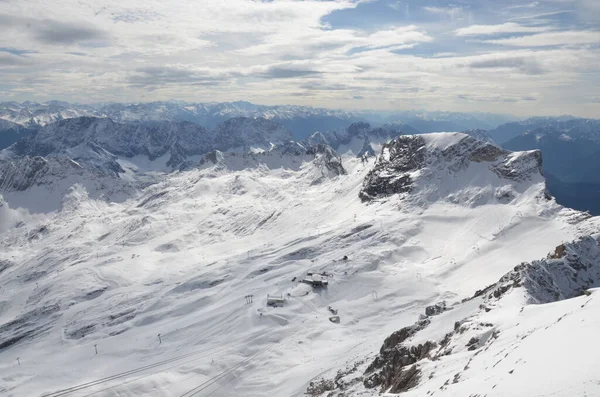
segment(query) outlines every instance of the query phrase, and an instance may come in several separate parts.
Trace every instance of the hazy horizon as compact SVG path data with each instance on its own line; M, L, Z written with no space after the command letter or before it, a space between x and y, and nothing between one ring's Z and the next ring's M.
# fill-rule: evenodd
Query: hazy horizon
M241 99L263 105L290 104L332 109L390 111L413 109L470 113L483 112L513 115L517 117L570 115L595 118L600 112L600 2L593 0L549 0L545 1L487 0L349 0L265 1L243 0L157 3L137 0L58 0L51 3L35 0L26 2L10 0L0 3L0 99L44 101L54 99L76 103L121 102L146 102L162 100L180 100L192 102L229 102Z

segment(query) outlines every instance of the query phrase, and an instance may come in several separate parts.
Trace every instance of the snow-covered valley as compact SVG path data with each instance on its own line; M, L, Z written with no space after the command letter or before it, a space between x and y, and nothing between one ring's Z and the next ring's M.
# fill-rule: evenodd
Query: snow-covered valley
M546 194L537 152L509 153L456 132L398 138L377 157L358 158L351 151L341 156L342 171L327 150L298 156L285 152L255 154L215 152L193 167L171 173L152 172L154 180L116 201L90 195L82 185L72 187L57 210L36 212L16 208L20 200L43 197L44 185L7 193L11 199L0 207L0 260L0 391L7 396L303 396L309 389L313 396L375 396L399 385L388 373L368 387L370 375L389 368L399 374L407 370L388 362L382 344L390 334L421 320L429 323L403 340L409 347L433 341L418 360L420 378L404 395L501 396L600 396L598 355L586 351L600 327L593 314L600 304L593 288L600 287L598 241L592 237L566 251L589 259L587 279L579 283L583 295L570 293L534 305L527 285L487 290L518 265L544 258L559 245L598 233L598 219L559 206ZM135 174L130 160L120 159L128 178L156 166L152 161L138 162ZM326 273L328 288L316 288L300 281L309 273ZM423 318L427 307L445 300L448 310ZM267 307L267 296L282 296L284 307ZM380 352L380 365L371 365Z

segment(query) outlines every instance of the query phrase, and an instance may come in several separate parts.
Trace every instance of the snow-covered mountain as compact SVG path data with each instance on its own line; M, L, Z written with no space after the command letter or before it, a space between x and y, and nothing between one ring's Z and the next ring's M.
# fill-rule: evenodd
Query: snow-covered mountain
M599 164L598 160L600 153L600 120L588 119L574 119L562 122L557 122L533 128L503 144L510 150L541 150L544 154L546 160L544 166L551 173L566 182L600 182L597 171Z
M595 355L580 353L598 329L593 320L581 325L595 307L595 291L582 290L597 286L597 243L598 219L561 207L545 192L538 151L513 153L458 132L396 137L372 157L357 157L353 152L337 155L330 147L287 141L259 151L269 140L255 140L254 121L232 121L253 144L225 141L228 151L215 148L174 173L166 173L123 200L97 199L82 183L71 187L56 212L34 215L19 207L19 198L32 197L31 190L13 191L13 199L0 202L0 220L11 220L0 235L0 390L8 396L75 395L116 396L238 396L374 396L401 391L414 396L437 394L532 396L552 391L558 397L595 391ZM55 160L77 148L96 147L101 157L114 155L132 183L151 176L148 165L133 172L133 160L124 153L162 153L153 142L126 128L138 144L103 131L109 120L76 119L78 134L43 129L40 136L3 153L14 161L38 150ZM589 295L537 308L533 303L575 296L580 290ZM539 353L548 346L560 351L560 366ZM183 135L169 128L155 131L172 144ZM230 134L232 125L224 124L206 134L218 143L219 131ZM267 129L273 137L285 137L280 128ZM549 385L547 374L568 386ZM586 372L571 366L570 362L583 362ZM328 287L312 286L326 276ZM35 188L53 190L53 184L38 184ZM553 257L536 263L551 250ZM539 364L544 369L531 375Z
M191 122L153 121L138 123L116 123L110 119L85 117L71 119L51 124L40 129L37 133L17 143L13 149L17 154L40 155L68 151L84 146L96 145L113 154L126 157L145 156L152 160L166 156L168 166L176 167L189 156L204 154L214 150L268 150L276 144L292 140L292 135L280 125L269 120L257 118L233 118L219 125L212 131Z
M539 128L547 128L570 129L575 124L586 123L588 119L576 119L571 116L562 116L560 117L537 117L529 118L524 120L511 122L500 125L494 129L489 131L491 138L496 142L500 144L504 144L512 139L529 131L535 130Z
M156 175L148 176L147 171L168 172L196 164L205 154L216 151L259 152L268 151L291 140L292 136L285 128L269 120L261 119L235 118L219 125L211 131L190 122L154 121L135 123L117 123L107 118L82 117L63 120L47 125L28 135L0 154L0 189L11 206L17 205L20 199L12 193L28 191L27 198L41 194L35 201L41 204L27 206L30 210L45 211L58 208L62 197L74 183L78 183L87 187L92 198L115 196L115 192L121 192L123 198L140 188L156 181ZM35 193L32 189L43 185L42 192L52 192L52 194Z
M532 128L504 143L504 147L510 150L540 150L544 157L544 169L549 179L549 188L559 202L581 210L589 210L596 214L600 213L600 177L598 171L600 167L600 120L586 119L569 119L562 121L550 121L546 123L535 124Z
M363 120L362 116L351 112L307 107L303 106L273 106L257 105L242 101L235 102L213 103L156 102L133 104L112 104L100 107L99 110L114 120L118 121L173 120L184 120L194 122L212 129L218 124L233 118L240 117L254 118L259 117L274 121L281 124L294 133L296 139L303 139L314 130L324 129L339 128L347 125L356 120Z
M375 125L394 124L404 124L406 133L450 131L460 131L470 129L489 129L515 119L508 116L483 113L428 112L423 110L401 111L349 111L288 105L270 106L254 104L242 101L218 103L194 103L178 101L162 101L143 103L117 103L86 105L71 104L58 101L51 101L46 103L25 102L21 103L11 102L0 103L0 118L15 122L26 126L45 125L59 120L85 116L106 117L120 123L147 121L190 121L210 129L232 118L240 117L268 119L279 123L292 132L296 140L303 140L317 131L341 130L355 122L369 122Z
M0 102L0 118L27 127L43 126L58 121L73 118L86 116L103 117L103 113L89 106L83 105L73 105L65 102L55 101L51 101L44 103L39 103L27 101L22 103L14 102Z
M372 127L369 123L359 122L352 124L345 129L331 130L323 132L316 132L306 139L307 143L311 145L318 144L325 144L330 146L340 153L351 154L359 157L375 155L381 149L382 145L403 134L415 134L420 133L407 125L399 123L383 125L379 127Z
M541 153L537 151L512 153L486 142L478 140L462 133L433 133L428 134L399 137L384 146L373 168L366 177L360 195L362 201L369 201L392 195L416 202L421 206L441 199L469 206L511 202L530 190L532 185L542 187L533 195L544 196L544 181L542 175Z
M296 139L303 139L316 130L342 128L355 121L365 119L360 114L350 112L301 106L273 106L257 105L242 101L221 103L191 103L176 101L168 101L128 104L113 103L109 104L85 105L72 104L56 101L51 101L46 103L22 102L24 103L10 102L0 103L0 118L26 126L46 125L61 120L86 116L109 118L119 123L158 121L189 121L210 129L233 118L264 118L281 124L294 133Z

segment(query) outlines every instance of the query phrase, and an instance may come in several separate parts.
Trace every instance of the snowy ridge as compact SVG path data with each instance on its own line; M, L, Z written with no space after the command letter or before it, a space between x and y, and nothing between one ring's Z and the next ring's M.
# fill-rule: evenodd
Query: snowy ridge
M342 175L346 173L342 163L342 158L327 145L317 145L310 147L305 147L300 143L291 141L284 144L276 146L269 151L249 152L240 153L236 152L224 152L216 151L203 156L199 163L201 169L211 168L222 172L241 171L247 169L262 169L266 172L273 170L280 169L284 172L289 171L298 171L302 169L308 173L313 173L315 178L313 183L318 183L324 178Z
M441 200L473 206L492 203L507 203L517 199L525 194L543 196L545 191L544 179L541 174L541 153L537 151L511 153L489 143L475 139L463 133L434 133L421 135L402 136L385 145L374 167L365 180L360 196L364 202L400 193L400 199L420 205Z

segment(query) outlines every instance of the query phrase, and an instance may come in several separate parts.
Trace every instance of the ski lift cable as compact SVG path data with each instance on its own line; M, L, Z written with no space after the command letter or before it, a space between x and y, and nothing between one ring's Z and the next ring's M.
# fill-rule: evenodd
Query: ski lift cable
M92 381L84 383L43 395L43 397L56 397L68 395L72 393L105 383L114 380L123 378L127 376L132 375L148 370L152 369L193 356L215 350L213 347L208 349L202 349L164 360L148 365L119 373Z
M222 372L215 376L200 384L194 388L183 394L179 397L190 397L195 396L199 393L215 383L249 362L258 355L263 352L271 348L276 343L271 343L264 348L255 353L232 367Z
M99 390L93 392L85 395L82 397L87 397L92 396L105 391L121 387L122 386L139 380L155 374L167 371L174 368L180 367L187 364L194 362L207 357L211 355L220 353L226 351L232 347L230 346L224 348L208 354L193 358L193 359L186 361L155 371L149 373L130 380Z

